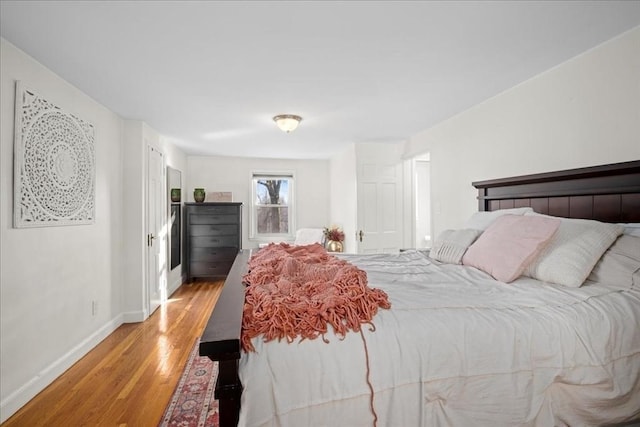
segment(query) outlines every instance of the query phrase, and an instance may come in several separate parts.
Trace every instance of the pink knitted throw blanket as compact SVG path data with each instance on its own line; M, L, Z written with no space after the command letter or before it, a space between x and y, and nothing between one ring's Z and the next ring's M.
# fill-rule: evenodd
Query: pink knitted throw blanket
M324 341L328 342L324 336L330 324L338 335L344 336L349 330L359 331L362 323L370 323L379 308L390 308L387 294L381 290L368 287L366 272L345 261L331 255L319 244L296 246L280 243L267 246L253 255L249 262L249 271L243 278L247 285L243 315L241 343L244 351L255 351L250 339L261 334L265 341L285 338L291 343L298 335L302 339L314 339L322 335Z

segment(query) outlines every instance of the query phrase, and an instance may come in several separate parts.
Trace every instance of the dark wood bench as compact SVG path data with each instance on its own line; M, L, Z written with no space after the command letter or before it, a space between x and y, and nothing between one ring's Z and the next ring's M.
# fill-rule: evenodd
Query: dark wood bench
M220 427L226 427L237 426L239 414L242 385L238 376L238 364L240 357L240 343L243 309L245 294L245 286L242 282L242 278L247 271L247 264L251 254L251 250L241 250L237 256L226 279L221 293L201 337L199 347L199 355L209 357L212 361L217 361L219 370L215 388L215 397L219 402L219 413Z

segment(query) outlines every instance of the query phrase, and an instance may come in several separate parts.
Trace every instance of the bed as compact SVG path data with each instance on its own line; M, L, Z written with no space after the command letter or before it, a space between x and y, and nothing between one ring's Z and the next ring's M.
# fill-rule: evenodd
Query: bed
M256 352L241 351L242 312L245 301L244 277L251 251L242 251L236 260L201 339L199 354L220 362L215 394L220 403L220 426L235 425L419 425L428 426L451 425L614 425L640 420L640 270L629 280L599 279L600 263L581 287L565 286L520 275L508 284L477 268L441 261L424 252L410 251L389 255L338 255L344 260L366 271L370 286L388 293L392 308L379 310L373 320L375 331L365 325L359 333L348 333L344 337L327 334L328 345L321 339L292 342L252 340ZM480 219L520 208L528 217L547 216L534 220L551 227L562 218L597 220L602 223L640 223L640 160L608 165L472 183L478 190ZM613 240L616 246L626 232L621 228ZM502 219L521 220L511 213Z

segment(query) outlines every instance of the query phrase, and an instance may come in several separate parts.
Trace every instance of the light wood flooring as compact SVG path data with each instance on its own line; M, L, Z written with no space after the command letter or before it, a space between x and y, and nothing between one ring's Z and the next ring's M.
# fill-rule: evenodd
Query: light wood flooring
M26 426L133 426L138 427L157 426L181 376L191 350L202 332L222 289L223 281L212 283L203 282L182 285L173 295L144 322L122 325L3 424L2 427Z

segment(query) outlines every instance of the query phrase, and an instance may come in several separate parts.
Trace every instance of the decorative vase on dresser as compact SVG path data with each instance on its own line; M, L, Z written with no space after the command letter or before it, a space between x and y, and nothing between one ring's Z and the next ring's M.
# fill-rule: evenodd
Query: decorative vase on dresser
M223 277L227 275L241 246L242 240L242 203L231 202L223 203L197 202L199 203L185 203L184 221L185 227L185 260L187 283L197 278L202 279L210 279Z
M200 203L204 202L206 194L204 188L195 188L194 191L194 201L198 203Z

